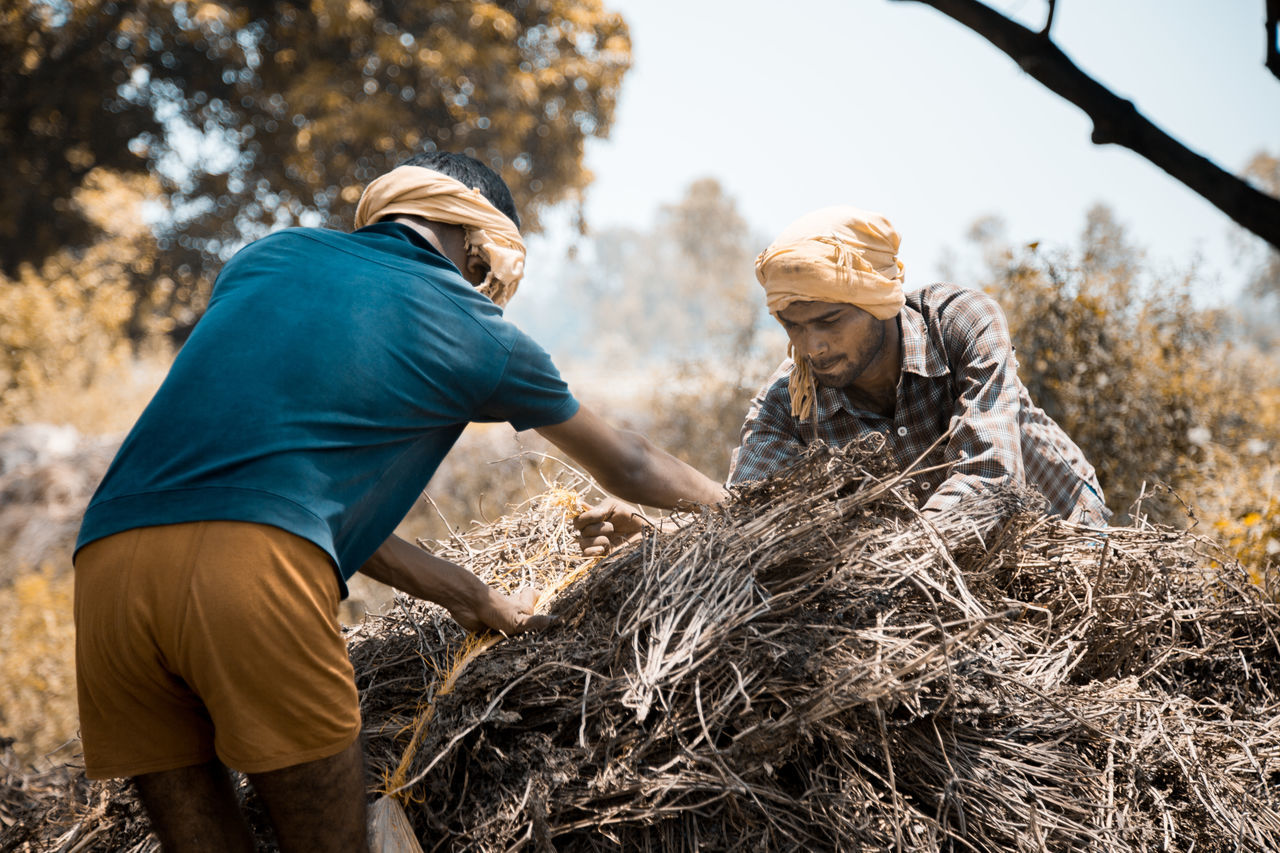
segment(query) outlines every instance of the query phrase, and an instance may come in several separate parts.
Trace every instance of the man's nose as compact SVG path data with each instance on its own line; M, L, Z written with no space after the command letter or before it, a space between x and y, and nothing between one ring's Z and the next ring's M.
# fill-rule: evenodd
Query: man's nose
M814 330L810 330L805 332L803 344L805 352L812 357L816 357L824 355L830 347L825 335L818 331Z

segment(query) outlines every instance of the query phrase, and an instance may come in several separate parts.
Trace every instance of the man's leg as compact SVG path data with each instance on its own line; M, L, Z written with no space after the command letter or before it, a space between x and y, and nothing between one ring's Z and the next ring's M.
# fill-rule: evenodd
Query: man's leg
M227 769L215 760L203 764L136 776L133 780L164 853L253 853L254 842L239 808Z
M249 779L263 801L276 833L281 853L325 853L367 853L367 813L362 739L357 739L351 746L334 756L263 773L249 774Z

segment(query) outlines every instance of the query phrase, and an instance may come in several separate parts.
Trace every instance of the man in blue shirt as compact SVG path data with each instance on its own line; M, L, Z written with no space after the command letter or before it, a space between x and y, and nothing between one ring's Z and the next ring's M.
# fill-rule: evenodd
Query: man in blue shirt
M225 767L245 771L265 803L282 849L365 850L365 801L358 701L335 611L347 579L357 571L447 608L462 626L516 632L544 627L547 617L532 614L534 591L506 597L468 572L392 535L468 421L503 421L537 431L585 467L609 492L654 507L719 501L723 488L634 433L613 428L575 400L544 350L501 316L523 273L524 249L510 192L497 175L472 158L436 152L414 158L366 187L353 234L302 228L280 231L248 245L227 263L215 285L209 307L115 459L85 514L76 553L77 675L86 770L91 777L132 776L164 850L251 850L252 842L237 807Z

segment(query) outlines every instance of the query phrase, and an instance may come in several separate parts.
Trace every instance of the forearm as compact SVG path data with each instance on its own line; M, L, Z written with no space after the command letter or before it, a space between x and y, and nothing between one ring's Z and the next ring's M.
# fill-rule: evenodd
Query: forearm
M628 501L660 508L679 508L694 504L712 505L722 502L727 495L723 486L655 445L639 433L622 432L632 444L630 451L630 463L604 473L599 483L609 492Z
M552 616L534 613L538 591L530 588L508 595L492 588L463 567L435 556L392 534L361 568L362 573L415 597L436 603L446 608L454 620L466 630L479 631L487 628L510 634L542 629L553 622Z
M490 590L486 584L465 568L435 556L392 534L361 568L361 573L415 597L437 603L451 610L463 605L472 605L487 598Z
M583 405L573 417L561 424L538 428L540 433L586 469L604 489L624 500L663 508L675 508L693 503L712 504L722 501L727 496L722 486L654 445L638 432L614 428Z

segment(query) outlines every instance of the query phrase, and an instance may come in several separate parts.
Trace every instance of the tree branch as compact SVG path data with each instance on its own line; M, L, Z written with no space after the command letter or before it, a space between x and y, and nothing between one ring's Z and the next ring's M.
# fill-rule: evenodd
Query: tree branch
M975 0L895 0L895 2L920 2L948 16L977 33L1012 58L1027 73L1044 86L1079 107L1093 122L1092 140L1096 145L1117 144L1136 152L1216 206L1239 225L1280 249L1280 199L1273 198L1184 146L1140 114L1132 102L1119 97L1082 71L1047 36L1028 29ZM1280 0L1268 0L1268 17L1280 4Z
M1280 0L1267 0L1266 7L1266 25L1267 43L1265 57L1265 66L1280 80Z

